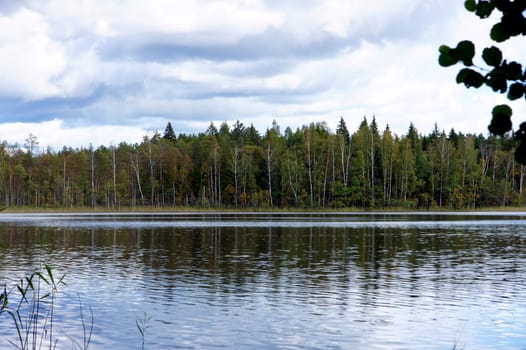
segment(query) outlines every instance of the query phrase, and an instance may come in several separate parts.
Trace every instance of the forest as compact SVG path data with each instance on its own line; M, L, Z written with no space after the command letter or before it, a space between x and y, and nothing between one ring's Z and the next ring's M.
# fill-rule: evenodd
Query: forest
M39 150L37 136L30 134L24 145L0 143L0 200L4 206L39 208L104 208L112 210L142 207L240 208L329 209L347 208L468 209L499 206L523 206L525 166L516 162L513 154L515 143L510 137L483 136L441 131L436 127L429 135L421 135L411 123L406 134L399 136L392 133L388 126L380 132L374 116L370 123L365 116L358 129L351 133L342 117L333 132L324 122L313 123L294 130L289 127L282 131L276 121L262 136L252 125L246 126L238 121L231 126L224 122L218 128L212 123L202 134L176 134L169 122L163 134L156 132L135 144L123 142L118 145L56 150Z

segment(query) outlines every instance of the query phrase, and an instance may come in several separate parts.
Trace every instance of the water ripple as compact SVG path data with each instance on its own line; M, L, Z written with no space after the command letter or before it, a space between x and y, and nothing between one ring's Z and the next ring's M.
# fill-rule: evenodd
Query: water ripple
M142 340L136 322L144 317L151 317L144 338L147 348L209 349L214 348L267 349L450 349L456 344L478 349L526 349L523 331L526 327L526 239L522 227L524 214L502 215L434 214L424 215L411 213L393 214L326 215L312 214L239 214L219 215L136 215L125 216L107 215L0 217L0 280L15 284L20 273L46 263L53 265L57 274L66 274L66 283L57 299L56 321L61 323L59 348L71 348L70 338L82 338L82 326L79 322L79 303L94 313L93 349L119 349L139 348ZM7 320L0 317L0 348L13 334L4 327Z

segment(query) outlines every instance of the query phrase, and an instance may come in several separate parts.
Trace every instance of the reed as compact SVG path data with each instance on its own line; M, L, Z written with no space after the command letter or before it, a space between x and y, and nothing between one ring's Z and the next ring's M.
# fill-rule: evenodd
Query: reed
M43 270L38 270L23 278L10 289L5 285L0 296L0 317L8 316L15 331L15 340L7 340L15 349L28 350L56 349L59 338L56 335L54 322L55 310L55 302L58 294L59 286L64 285L64 275L57 279L54 275L52 269L49 265L45 265ZM93 326L93 313L91 319L91 324L87 328L83 312L82 305L80 303L80 313L84 336L81 344L73 341L76 347L83 350L87 349L90 343Z
M151 319L151 315L148 315L145 311L143 314L143 318L139 319L138 317L136 320L136 325L141 336L142 341L141 345L141 349L144 350L145 348L145 340L146 330L151 327L149 323Z

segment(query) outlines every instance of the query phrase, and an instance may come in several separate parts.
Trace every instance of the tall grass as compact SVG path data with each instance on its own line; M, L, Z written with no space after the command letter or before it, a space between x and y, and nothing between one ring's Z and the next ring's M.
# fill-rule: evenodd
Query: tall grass
M52 269L49 265L45 265L43 270L33 272L9 289L5 285L0 296L0 318L6 316L11 320L16 339L7 341L16 349L27 350L56 349L59 338L56 335L54 322L55 312L55 302L58 294L59 286L64 285L64 275L57 279L54 275ZM76 347L83 350L88 348L91 338L93 326L93 314L92 314L90 326L86 326L82 307L80 303L80 313L83 330L83 338L82 343L72 340Z
M149 323L151 319L151 315L148 315L145 311L143 314L143 318L141 319L137 318L136 321L136 325L141 336L142 341L141 345L141 349L144 350L145 348L145 342L146 330L151 327Z

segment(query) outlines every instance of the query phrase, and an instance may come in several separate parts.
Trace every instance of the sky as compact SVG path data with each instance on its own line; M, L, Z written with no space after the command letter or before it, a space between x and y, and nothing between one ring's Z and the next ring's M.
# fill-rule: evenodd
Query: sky
M526 112L524 100L510 102L486 88L474 90L456 84L455 77L461 66L446 68L438 66L438 47L444 43L454 47L459 40L473 40L479 49L491 45L488 33L496 19L481 20L464 9L462 0L338 0L0 0L0 140L23 145L30 134L36 136L41 148L83 147L137 142L157 131L162 134L169 121L177 134L203 133L212 121L217 126L226 121L230 126L237 120L248 126L252 123L263 135L274 119L283 130L323 121L334 131L342 116L353 133L365 117L370 121L375 118L381 131L387 126L398 135L405 135L411 122L421 134L428 134L437 125L440 130L487 134L491 109L495 104L509 103L514 111L514 121ZM505 57L519 59L526 57L526 45L515 39L502 46Z

